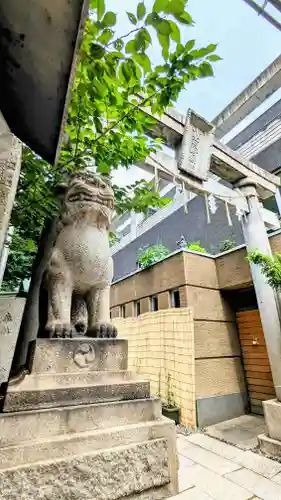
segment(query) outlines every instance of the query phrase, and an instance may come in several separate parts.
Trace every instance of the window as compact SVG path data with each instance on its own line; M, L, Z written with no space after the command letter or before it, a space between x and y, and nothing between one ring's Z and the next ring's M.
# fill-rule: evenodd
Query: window
M149 207L145 216L144 215L144 220L146 220L157 212L157 208L151 207Z
M151 311L153 312L158 311L158 297L156 296L152 296L150 300L151 302Z
M130 233L131 229L130 223L129 225L128 225L123 229L122 234L123 237Z
M126 309L125 305L122 305L121 308L121 317L124 318L126 317Z
M112 312L110 310L110 319L112 319Z
M155 212L156 214L157 209L152 207L149 207L148 210L148 217L152 216Z
M120 228L119 227L116 231L116 237L119 241L128 234L129 234L131 230L131 226L129 222L126 226L122 225L120 230Z
M172 290L170 293L170 303L172 308L180 308L180 294L179 290Z
M136 301L135 304L135 315L138 317L140 314L140 301Z

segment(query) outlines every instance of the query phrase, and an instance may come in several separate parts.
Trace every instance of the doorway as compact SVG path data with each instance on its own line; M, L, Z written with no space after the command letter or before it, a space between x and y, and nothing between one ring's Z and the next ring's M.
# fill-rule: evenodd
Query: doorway
M255 414L263 415L263 410L262 401L275 398L275 391L267 352L264 335L258 308L236 312L236 317L243 360L249 397L250 411Z

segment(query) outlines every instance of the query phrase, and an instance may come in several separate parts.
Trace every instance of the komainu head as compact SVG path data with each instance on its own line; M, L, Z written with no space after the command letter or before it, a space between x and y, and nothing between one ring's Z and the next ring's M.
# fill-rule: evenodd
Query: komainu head
M114 211L114 193L109 180L100 177L93 173L85 172L71 175L67 184L63 185L64 189L64 198L61 215L61 222L65 225L79 223L82 219L91 225L95 225L100 228L104 227L108 228Z

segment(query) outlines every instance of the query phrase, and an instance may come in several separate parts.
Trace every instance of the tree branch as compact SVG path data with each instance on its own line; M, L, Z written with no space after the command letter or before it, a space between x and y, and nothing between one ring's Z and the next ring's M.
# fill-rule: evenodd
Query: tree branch
M112 41L107 45L105 46L109 47L109 46L114 44L116 41L121 40L128 37L129 36L134 33L138 31L144 27L144 24L143 26L133 29L129 32L127 34L123 35Z

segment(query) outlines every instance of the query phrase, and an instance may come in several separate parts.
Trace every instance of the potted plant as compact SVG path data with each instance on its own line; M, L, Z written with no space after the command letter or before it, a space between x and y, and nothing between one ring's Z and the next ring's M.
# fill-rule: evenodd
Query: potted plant
M179 425L180 421L180 409L176 404L174 400L174 397L171 388L171 376L172 375L168 374L167 381L167 401L162 403L162 415L172 420L177 424L175 425Z

